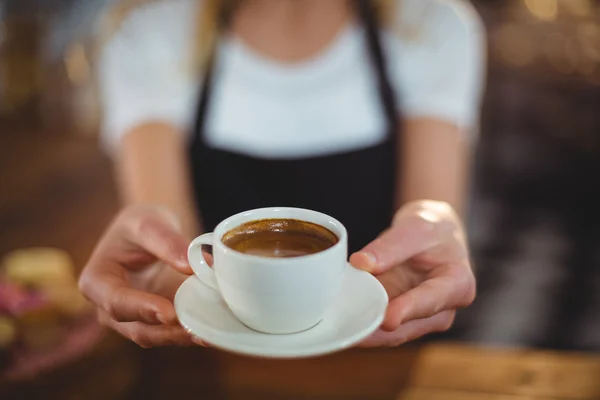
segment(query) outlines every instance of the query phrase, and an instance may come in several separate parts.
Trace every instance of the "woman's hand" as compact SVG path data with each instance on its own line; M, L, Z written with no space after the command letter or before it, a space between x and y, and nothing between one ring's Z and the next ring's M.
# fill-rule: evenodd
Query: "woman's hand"
M143 347L166 345L188 345L193 343L193 338L179 325L172 301L177 289L191 272L187 259L187 242L180 232L176 217L164 208L149 206L135 206L126 209L117 217L100 241L82 273L79 282L82 293L96 305L100 322Z
M391 227L363 249L351 256L350 261L354 266L374 274L384 286L390 299L384 322L378 331L361 344L363 346L396 346L432 332L445 331L451 327L457 309L472 304L476 294L475 278L470 264L465 236L458 217L448 204L434 201L418 201L407 204L398 211Z

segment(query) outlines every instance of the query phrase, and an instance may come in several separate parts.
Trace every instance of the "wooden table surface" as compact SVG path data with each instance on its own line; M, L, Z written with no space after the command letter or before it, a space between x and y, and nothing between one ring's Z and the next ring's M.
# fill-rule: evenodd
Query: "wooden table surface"
M0 384L0 398L5 399L151 399L190 398L244 400L306 399L317 400L367 399L380 400L551 400L600 399L600 356L540 351L480 348L457 344L441 343L408 346L396 349L352 350L316 359L279 361L241 357L210 349L161 349L143 350L110 335L96 351L76 363L25 382Z
M210 349L196 348L189 349L173 348L143 350L109 333L95 351L75 363L26 381L0 383L0 399L113 399L122 398L167 399L177 395L181 398L228 399L383 399L431 400L513 400L600 399L600 355L560 353L528 350L493 349L446 343L418 343L395 349L351 350L321 358L295 361L277 361L241 357ZM49 245L69 250L78 266L82 266L99 236L118 206L111 173L111 163L99 153L93 138L45 134L19 130L3 129L0 135L0 256L13 249L28 246Z

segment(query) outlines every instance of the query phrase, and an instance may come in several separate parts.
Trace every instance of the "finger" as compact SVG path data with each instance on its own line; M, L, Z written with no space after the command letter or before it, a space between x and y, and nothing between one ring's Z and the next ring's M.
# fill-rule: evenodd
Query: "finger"
M114 320L103 310L99 310L98 318L100 323L114 330L123 336L132 341L145 348L174 345L183 346L189 346L194 344L191 335L187 332L179 325L148 325L141 322L118 322Z
M154 325L163 324L177 324L177 317L172 303L163 297L150 293L140 291L125 287L120 287L115 290L110 298L109 302L104 304L104 308L111 317L119 322L127 322L140 321L145 323Z
M393 226L361 250L350 257L350 263L357 268L376 274L384 272L404 262L418 254L422 253L441 244L452 237L451 233L458 227L452 219L445 219L443 215L438 215L432 210L426 209L417 211L413 213L400 215L395 221Z
M427 276L419 272L415 272L410 269L405 264L389 270L376 276L376 278L383 286L390 300L394 299L411 289L415 287L424 280Z
M96 268L92 266L84 271L80 279L79 284L81 291L87 298L100 307L113 319L119 322L141 321L148 324L172 324L177 322L176 314L172 303L161 296L129 288L123 271L116 268Z
M451 266L445 266L439 268L439 275L422 283L397 297L389 303L385 319L382 325L382 330L393 331L408 321L428 318L446 310L459 308L468 306L475 298L475 280L470 270Z
M213 263L213 256L210 254L204 251L203 252L203 256L207 264L212 267Z
M125 226L127 227L126 237L131 243L144 249L180 272L190 275L192 271L187 258L187 251L189 243L181 233L173 217L168 214L161 208L153 208L152 211L145 210L139 211L136 215L131 218L131 222Z
M204 347L208 347L208 344L203 341L198 337L192 334L191 337L192 342L200 346Z
M424 319L410 321L402 325L394 331L389 331L379 330L358 345L358 347L373 347L384 346L395 347L421 337L427 334L435 332L443 332L449 329L454 321L455 314L455 310L448 310L431 317Z

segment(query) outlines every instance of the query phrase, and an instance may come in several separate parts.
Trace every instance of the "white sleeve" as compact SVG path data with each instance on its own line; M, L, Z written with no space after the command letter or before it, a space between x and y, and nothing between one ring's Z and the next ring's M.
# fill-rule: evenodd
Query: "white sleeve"
M402 114L407 117L434 117L446 120L468 130L475 129L478 123L481 99L484 86L486 58L485 30L479 16L471 5L461 0L403 0L399 18L399 26L406 28L407 39L403 39L395 56L398 60L391 60L391 75L396 87Z
M102 143L110 153L115 151L122 137L137 126L149 122L162 122L170 124L182 132L187 132L193 116L195 99L198 88L191 72L185 70L191 42L187 35L191 33L189 27L185 26L186 9L191 3L163 2L165 3L151 3L133 10L129 17L123 22L119 30L106 45L101 54L98 65L98 76L100 96L103 109L103 117L101 135Z

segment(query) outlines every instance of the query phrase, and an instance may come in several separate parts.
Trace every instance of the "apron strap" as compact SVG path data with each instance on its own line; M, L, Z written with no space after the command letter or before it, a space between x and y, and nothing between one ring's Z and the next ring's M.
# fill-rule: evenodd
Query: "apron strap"
M202 140L201 136L205 126L205 117L208 113L207 112L210 95L213 69L212 60L209 61L206 67L206 71L203 76L202 81L202 87L196 113L195 122L193 129L193 134L194 142L198 142Z
M377 80L381 104L388 122L391 135L396 136L397 125L398 121L398 109L396 99L389 77L385 55L383 50L379 19L372 0L355 0L355 5L358 16L363 24L365 29L365 35L369 57L372 66Z
M217 33L215 36L215 42L212 47L202 75L202 86L197 107L196 116L193 134L194 142L198 142L202 140L201 136L204 130L205 118L208 109L212 86L214 70L218 51L218 46L221 35L228 27L234 11L234 2L230 2L222 1L221 7L218 11L218 18Z

